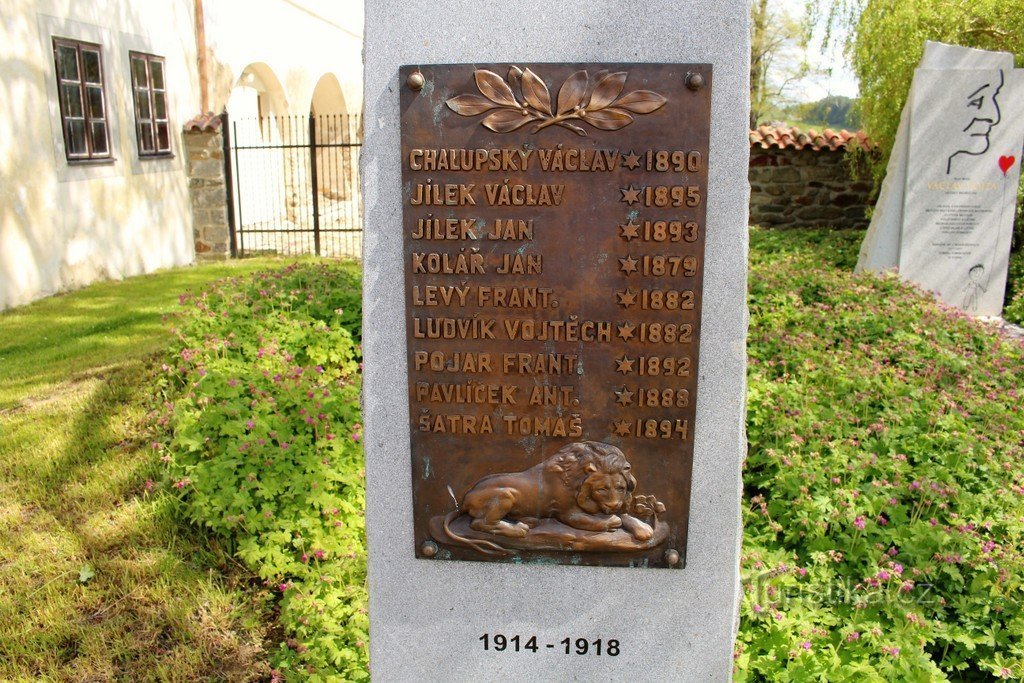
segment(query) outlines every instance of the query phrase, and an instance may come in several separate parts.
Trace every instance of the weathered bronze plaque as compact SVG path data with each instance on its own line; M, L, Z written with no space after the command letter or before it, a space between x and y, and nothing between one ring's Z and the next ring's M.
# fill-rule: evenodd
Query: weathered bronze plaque
M416 556L443 559L676 568L685 565L698 370L712 74L708 64L496 64L407 66L400 73L406 303Z

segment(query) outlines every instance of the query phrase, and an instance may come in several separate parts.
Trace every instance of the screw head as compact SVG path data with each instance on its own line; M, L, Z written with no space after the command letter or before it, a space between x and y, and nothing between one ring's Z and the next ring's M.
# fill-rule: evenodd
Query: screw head
M689 73L686 78L686 85L691 91L696 91L703 87L704 83L704 79L702 75L698 73Z
M427 541L422 544L420 549L423 556L429 558L435 557L438 551L438 547L436 543L432 541Z
M673 567L678 565L680 561L680 555L677 550L673 549L667 549L664 554L664 560L668 565Z
M425 79L423 75L420 71L415 71L408 76L407 80L407 84L412 90L417 91L421 90L425 84Z

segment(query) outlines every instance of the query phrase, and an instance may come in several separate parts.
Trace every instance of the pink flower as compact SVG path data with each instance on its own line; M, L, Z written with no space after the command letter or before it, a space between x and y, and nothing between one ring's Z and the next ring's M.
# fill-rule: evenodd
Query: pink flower
M847 635L846 640L848 642L853 642L860 639L860 632L854 631Z
M238 385L238 381L233 378L228 381L228 385L231 387L235 387Z
M856 528L862 530L866 527L866 521L863 516L859 516L855 518L853 523Z
M754 603L756 604L753 605L753 610L754 612L759 614L763 612L763 607L759 604Z
M899 656L900 652L900 647L893 647L883 646L882 649L883 652L895 658Z
M812 648L812 644L809 641L805 641L801 643L801 647L805 650L809 650Z
M156 488L156 484L152 481L147 479L144 484L144 488L147 492L151 492Z

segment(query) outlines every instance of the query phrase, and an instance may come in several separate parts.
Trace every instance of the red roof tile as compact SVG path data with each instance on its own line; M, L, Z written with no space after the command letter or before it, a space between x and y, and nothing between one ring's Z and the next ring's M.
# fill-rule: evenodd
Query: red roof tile
M198 115L187 122L184 127L186 132L216 132L220 130L221 124L221 116L208 111L208 113Z
M751 148L758 147L765 149L773 147L783 149L787 148L800 149L808 147L815 151L826 149L833 151L859 146L866 151L871 151L875 146L863 131L852 132L845 130L835 131L827 128L820 132L810 129L803 131L796 127L789 127L762 125L748 133Z

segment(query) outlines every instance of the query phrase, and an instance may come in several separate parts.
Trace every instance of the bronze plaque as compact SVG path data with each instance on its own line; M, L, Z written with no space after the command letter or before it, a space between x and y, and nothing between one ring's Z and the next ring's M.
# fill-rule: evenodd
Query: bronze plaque
M688 524L700 332L712 72L708 64L539 64L406 66L400 73L404 244L414 522L418 558L647 567L684 567Z

